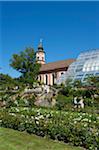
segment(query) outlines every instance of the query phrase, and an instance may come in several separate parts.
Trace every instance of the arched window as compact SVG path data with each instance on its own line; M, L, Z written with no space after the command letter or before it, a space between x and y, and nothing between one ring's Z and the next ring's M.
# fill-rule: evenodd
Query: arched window
M39 60L39 57L37 57L37 60Z
M40 82L41 80L41 74L40 76Z
M54 86L55 82L55 76L56 75L52 74L52 83Z
M46 74L45 78L46 76L46 83L44 84L48 85L48 76Z
M61 75L65 74L63 73L65 72L61 72Z

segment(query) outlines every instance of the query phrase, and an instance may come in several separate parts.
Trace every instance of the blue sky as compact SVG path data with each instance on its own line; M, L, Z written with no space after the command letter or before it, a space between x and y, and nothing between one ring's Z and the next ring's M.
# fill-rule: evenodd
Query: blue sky
M13 53L18 53L26 48L24 47L34 47L35 50L37 50L38 43L40 38L43 38L43 43L46 54L46 61L49 62L67 59L70 58L76 58L79 53L88 49L97 48L99 48L99 2L52 2L23 2L19 1L21 2L0 2L0 36L0 68L1 66L0 72L7 74L7 73L13 77L17 77L19 74L9 66L9 61Z

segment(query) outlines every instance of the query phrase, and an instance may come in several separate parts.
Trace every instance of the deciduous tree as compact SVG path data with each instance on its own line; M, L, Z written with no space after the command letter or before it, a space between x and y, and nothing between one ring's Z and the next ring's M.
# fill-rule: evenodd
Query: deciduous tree
M39 72L40 66L40 64L37 64L36 61L35 53L33 48L26 48L26 49L18 54L13 54L12 59L11 58L10 63L11 61L10 66L16 70L21 73L21 77L23 78L23 82L30 84L33 84L33 80L34 82L37 78Z

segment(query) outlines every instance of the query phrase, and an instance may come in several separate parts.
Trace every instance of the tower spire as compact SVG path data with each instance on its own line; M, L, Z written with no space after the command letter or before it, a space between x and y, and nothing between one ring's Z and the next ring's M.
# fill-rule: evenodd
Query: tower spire
M40 43L43 43L43 39L41 37L40 39Z
M43 40L44 39L40 38L40 43L39 41L38 49L39 51L43 51Z
M43 41L42 43L43 39L40 38L39 44L38 45L38 49L36 53L36 58L37 62L41 64L45 64L45 52L43 48Z

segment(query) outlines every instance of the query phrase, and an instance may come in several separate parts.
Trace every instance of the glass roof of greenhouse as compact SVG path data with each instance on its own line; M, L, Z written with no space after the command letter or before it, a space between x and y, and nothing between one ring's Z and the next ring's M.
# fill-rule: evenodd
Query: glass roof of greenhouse
M92 75L97 76L99 76L99 49L93 49L91 50L90 50L80 53L75 62L74 62L69 66L68 70L65 74L61 75L61 77L57 80L57 84L59 84L64 83L67 79L71 79L72 81L77 80L79 80L84 81L87 77Z

